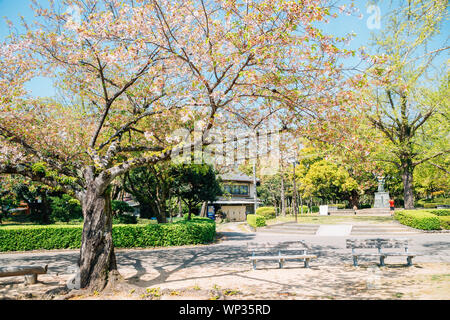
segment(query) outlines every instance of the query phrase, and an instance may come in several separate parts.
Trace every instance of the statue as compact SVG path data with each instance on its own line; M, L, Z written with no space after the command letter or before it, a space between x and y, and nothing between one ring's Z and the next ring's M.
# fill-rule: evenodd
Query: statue
M378 192L385 192L384 185L385 181L385 177L383 176L379 176L377 177L378 183Z
M376 193L375 192L374 203L374 208L389 208L389 198L390 200L389 193L385 190L384 186L385 182L385 177L383 176L377 176L378 184L378 189Z

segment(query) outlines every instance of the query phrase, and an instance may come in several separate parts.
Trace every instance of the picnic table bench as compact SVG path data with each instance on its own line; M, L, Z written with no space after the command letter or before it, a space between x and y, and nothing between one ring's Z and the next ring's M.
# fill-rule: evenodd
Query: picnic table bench
M378 238L374 239L346 239L346 249L352 249L353 264L355 267L358 266L358 256L372 256L379 257L380 266L385 266L385 258L389 256L405 256L407 259L407 265L412 267L412 259L418 254L411 253L408 251L409 241L410 240L402 238L400 239L386 239ZM377 249L377 252L356 252L355 248L356 249ZM393 252L382 250L385 249L391 249L393 248L404 248L404 251L400 252Z
M283 268L284 264L286 260L303 260L305 268L309 268L309 262L311 259L316 258L316 255L307 254L308 246L302 241L290 241L292 242L272 243L257 243L253 242L247 243L247 247L250 254L251 254L249 258L252 262L253 268L255 271L256 267L256 260L278 260L279 268Z
M35 284L37 281L37 275L39 274L43 274L47 273L48 265L44 265L46 266L20 266L4 267L0 267L0 277L19 276L24 275L25 277L25 283L30 284Z

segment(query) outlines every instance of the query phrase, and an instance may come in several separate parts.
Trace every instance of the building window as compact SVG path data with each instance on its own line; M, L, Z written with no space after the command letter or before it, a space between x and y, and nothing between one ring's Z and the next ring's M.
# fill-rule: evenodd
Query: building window
M225 184L223 188L224 188L225 193L227 193L233 195L249 195L249 185L239 184Z

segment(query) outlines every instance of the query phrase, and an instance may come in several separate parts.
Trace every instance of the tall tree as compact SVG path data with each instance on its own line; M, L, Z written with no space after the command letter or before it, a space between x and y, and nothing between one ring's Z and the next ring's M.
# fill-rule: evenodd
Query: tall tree
M423 130L431 119L441 113L446 113L448 122L449 88L449 74L436 71L436 66L439 70L446 63L438 59L440 54L446 52L449 48L446 43L436 45L433 41L448 18L447 7L447 0L431 1L410 0L403 2L389 12L386 16L386 25L383 30L374 36L374 43L378 51L377 65L369 70L375 81L375 89L367 96L373 101L368 103L372 108L372 112L367 115L374 127L382 133L388 141L386 148L379 156L377 160L390 162L396 165L401 173L404 191L404 208L414 208L413 177L414 169L419 165L444 155L450 151L450 147L448 143L448 130L434 130L434 134L426 134ZM440 147L437 151L433 145Z

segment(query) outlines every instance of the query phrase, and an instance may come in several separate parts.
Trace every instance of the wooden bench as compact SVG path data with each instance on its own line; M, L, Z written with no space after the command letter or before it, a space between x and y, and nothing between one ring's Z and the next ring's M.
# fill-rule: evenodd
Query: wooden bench
M256 260L278 260L279 268L283 268L285 261L288 260L298 259L304 261L304 265L307 269L309 266L309 261L317 256L306 253L308 249L309 249L303 241L297 241L293 242L271 243L254 243L256 242L247 243L247 247L250 254L251 254L249 258L252 262L253 268L255 271L256 267Z
M24 275L25 277L25 283L28 284L35 284L37 281L37 275L39 274L43 274L47 273L48 265L43 266L45 267L39 266L24 266L4 267L0 267L0 277L19 276Z
M346 239L346 249L352 249L353 264L355 267L358 266L358 256L374 256L379 257L380 266L385 266L385 258L389 256L405 256L407 259L407 265L412 267L412 260L417 254L410 253L408 250L409 243L408 239L382 239L378 238L374 239ZM384 249L391 249L394 248L404 248L404 252L392 252L381 250ZM377 252L356 252L355 249L377 249Z

